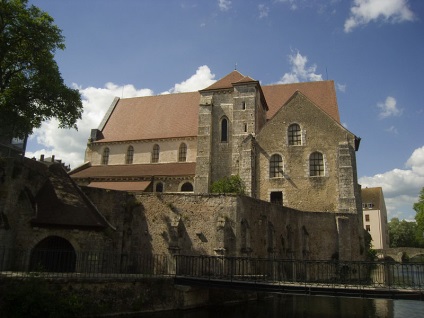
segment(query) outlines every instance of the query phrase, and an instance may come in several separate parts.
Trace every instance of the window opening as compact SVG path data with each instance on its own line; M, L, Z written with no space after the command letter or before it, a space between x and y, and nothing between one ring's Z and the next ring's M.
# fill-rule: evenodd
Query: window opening
M155 187L155 192L163 192L164 187L162 182L158 182Z
M282 191L274 191L270 193L270 202L275 204L282 205L283 205L283 195Z
M292 124L289 126L288 133L288 137L289 145L301 145L301 130L299 125L297 124Z
M310 176L324 176L324 162L322 153L318 152L315 152L310 155Z
M221 142L227 142L228 140L228 120L225 118L223 118L221 122Z
M102 160L102 164L104 165L108 165L109 158L109 154L110 152L109 148L106 147L103 151Z
M127 164L132 164L133 162L134 148L131 146L129 146L127 150L126 163Z
M179 162L184 162L186 161L187 151L187 147L185 143L182 143L179 148L179 152L178 159Z
M187 182L183 184L181 188L181 192L192 192L193 190L193 185L189 182Z
M270 161L270 178L284 177L283 176L282 157L279 155L277 154L275 154L271 156Z
M158 163L159 161L159 152L160 150L159 145L155 144L153 147L151 162L154 163Z

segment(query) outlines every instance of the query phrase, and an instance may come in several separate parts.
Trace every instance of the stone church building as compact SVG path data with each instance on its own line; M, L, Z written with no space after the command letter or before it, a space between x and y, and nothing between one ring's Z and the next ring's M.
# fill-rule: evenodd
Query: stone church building
M112 263L100 257L97 261L104 266L122 263L123 256L143 254L171 256L177 254L316 260L362 260L365 256L361 193L360 186L357 182L356 155L360 139L341 125L334 83L329 81L288 84L263 85L235 70L205 89L195 92L121 99L115 98L99 127L92 130L87 145L84 164L68 173L58 164L25 159L20 162L12 159L0 160L0 267L7 248L33 251L52 248L64 249L75 256L69 269L82 271L78 254L89 251L108 251L120 259ZM245 187L245 195L211 194L211 184L231 175L240 177Z
M212 183L226 176L239 175L244 182L247 196L305 211L355 212L360 210L360 189L357 183L355 152L359 146L359 139L341 125L339 115L334 83L328 81L262 86L259 82L235 70L212 85L198 92L174 94L114 100L98 129L93 129L87 147L85 158L86 164L70 173L78 184L98 188L125 190L136 192L193 192L199 194L209 193Z

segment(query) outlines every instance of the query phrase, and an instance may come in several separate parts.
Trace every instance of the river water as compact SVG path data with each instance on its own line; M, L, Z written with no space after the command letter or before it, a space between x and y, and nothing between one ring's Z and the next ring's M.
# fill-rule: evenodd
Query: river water
M332 297L293 295L276 295L266 299L236 304L215 306L211 307L191 310L183 310L144 315L139 317L154 318L158 317L169 318L254 318L260 317L273 318L289 317L304 318L319 318L323 317L328 318L337 317L398 318L424 318L424 301L404 300L368 299L354 298Z

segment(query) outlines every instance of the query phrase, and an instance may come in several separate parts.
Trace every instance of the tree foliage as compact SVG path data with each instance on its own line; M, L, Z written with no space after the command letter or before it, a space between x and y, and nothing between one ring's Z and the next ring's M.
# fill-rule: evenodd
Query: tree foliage
M390 247L418 247L419 245L416 239L417 228L417 224L414 222L409 222L405 220L401 220L401 221L397 218L392 218L389 223L389 227Z
M227 176L213 183L211 187L211 192L214 193L227 193L244 194L245 192L245 186L242 180L239 175L232 175L234 176L227 177Z
M419 242L420 246L424 246L424 187L423 187L420 192L419 198L418 202L414 203L413 208L416 212L415 218L417 225L417 233L416 237L418 242Z
M43 121L53 118L58 118L60 128L76 128L76 120L81 118L82 106L79 90L68 88L64 83L54 58L55 50L65 48L64 39L59 28L55 25L52 17L33 5L27 6L27 0L0 0L0 129L14 137L23 137L32 133L33 129L39 127Z

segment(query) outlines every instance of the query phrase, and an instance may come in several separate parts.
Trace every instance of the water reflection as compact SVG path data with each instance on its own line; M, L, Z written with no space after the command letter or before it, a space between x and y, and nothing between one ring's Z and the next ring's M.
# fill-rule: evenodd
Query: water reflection
M193 310L175 311L170 312L144 315L140 316L149 318L158 317L171 318L169 317L184 318L250 318L265 317L269 318L292 317L301 318L342 317L397 318L406 317L410 318L423 317L424 309L424 302L420 301L374 299L346 298L312 296L277 295L266 299L239 304L216 306L200 309Z

